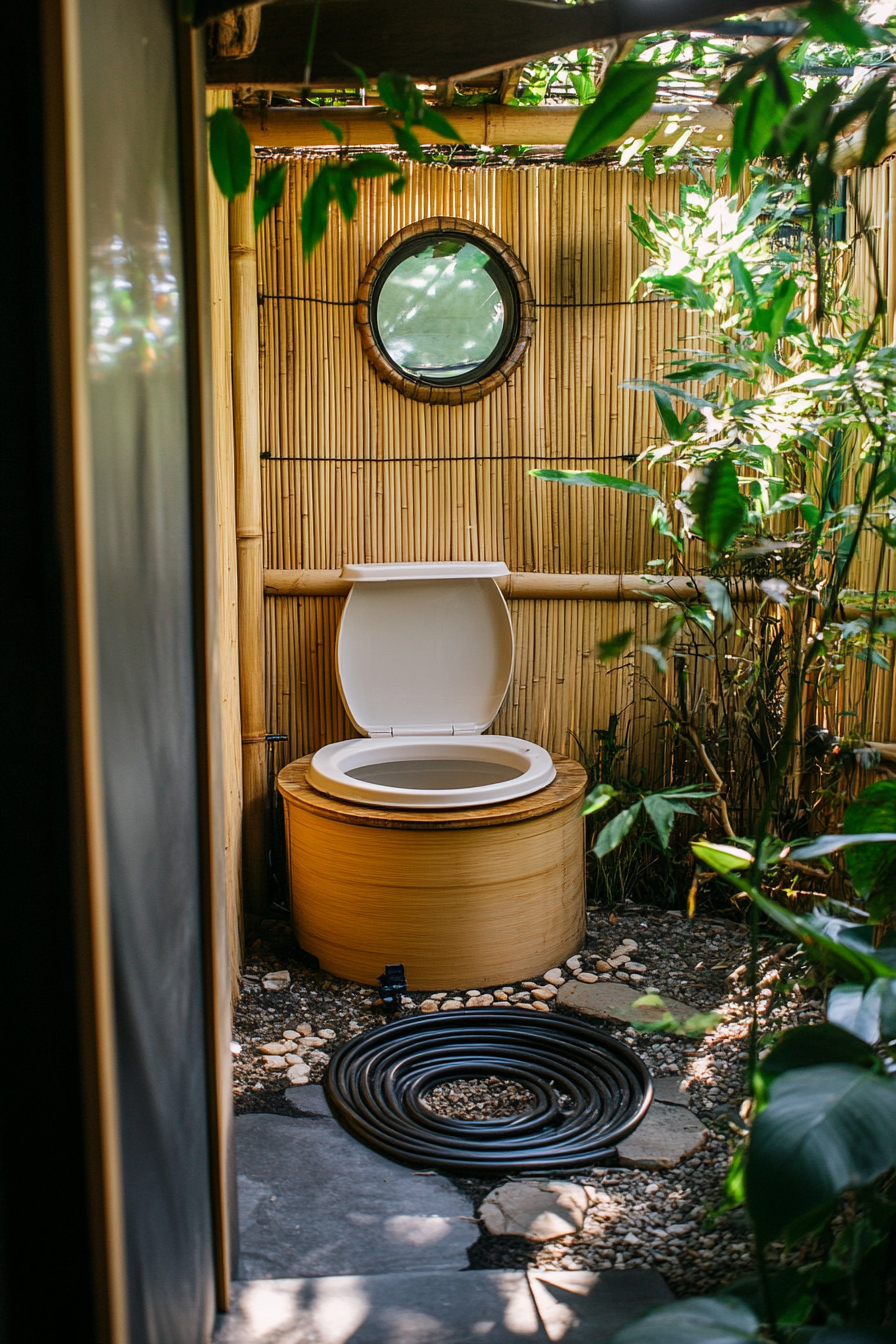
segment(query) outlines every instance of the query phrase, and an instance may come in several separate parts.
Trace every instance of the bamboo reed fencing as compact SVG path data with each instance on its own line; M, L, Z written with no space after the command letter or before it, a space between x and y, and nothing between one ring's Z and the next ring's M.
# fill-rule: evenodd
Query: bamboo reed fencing
M349 225L334 210L326 239L307 263L301 255L300 203L320 158L289 158L285 199L257 233L261 481L267 595L264 602L265 728L289 735L280 764L355 733L339 699L334 661L336 631L342 604L336 573L345 562L502 559L517 577L638 575L666 546L649 528L649 501L617 492L569 488L531 478L533 466L560 466L625 474L636 456L663 434L650 397L622 386L656 374L668 351L685 348L697 331L695 318L670 303L628 295L645 257L627 228L628 208L675 211L679 181L673 174L649 184L638 174L605 167L456 168L410 164L405 194L392 197L384 181L360 183L357 218ZM410 400L379 379L362 354L353 318L357 286L370 259L390 236L415 219L437 215L467 217L505 238L528 270L536 301L536 329L530 352L507 386L470 407L433 406ZM669 776L670 762L651 665L632 659L604 666L596 658L598 643L621 629L633 629L636 643L650 643L664 616L625 590L614 600L553 596L513 596L508 595L517 644L511 688L494 728L564 753L617 713L630 746L630 765L657 786ZM858 199L876 240L882 284L896 307L896 230L890 230L896 171L887 164L862 174ZM875 671L872 682L874 738L896 741L893 677ZM871 291L869 261L856 249L854 291L867 303ZM331 572L321 593L294 578L296 571ZM876 558L864 555L856 584L870 581ZM222 328L216 369L228 376Z
M349 226L334 214L326 240L307 263L302 259L299 230L300 203L317 163L292 158L283 205L258 232L258 252L265 558L266 570L335 569L348 562L502 558L513 572L555 574L639 572L660 549L649 529L649 504L621 493L572 489L529 477L536 465L622 472L661 431L650 397L622 388L623 381L654 374L665 350L685 343L697 328L693 316L665 302L627 299L643 258L627 227L628 205L643 212L648 191L656 209L675 209L679 183L670 176L649 187L641 176L598 168L451 168L412 164L403 196L391 196L385 183L361 183L357 219ZM523 260L535 291L537 322L531 350L508 386L471 407L430 406L408 399L379 379L363 357L354 325L355 292L369 260L392 234L417 218L439 215L467 217L503 237ZM606 672L595 657L598 642L629 626L646 642L662 620L647 603L511 599L517 651L512 686L494 730L524 736L554 751L570 750L570 731L587 735L617 711L629 733L638 762L661 775L665 749L653 726L661 716L648 685L627 666ZM289 734L288 760L355 732L337 695L333 655L341 602L337 597L267 597L268 728Z

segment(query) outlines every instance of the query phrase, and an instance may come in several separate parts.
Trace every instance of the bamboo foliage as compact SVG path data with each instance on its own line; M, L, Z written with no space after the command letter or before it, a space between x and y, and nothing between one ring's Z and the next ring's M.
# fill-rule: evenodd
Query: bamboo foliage
M361 182L356 219L348 225L334 211L326 239L308 262L301 257L300 205L318 160L291 157L284 201L257 234L265 569L335 569L348 562L497 559L517 573L639 573L666 545L649 529L649 501L615 491L572 489L530 478L531 467L554 466L627 474L635 457L663 434L650 397L622 386L633 379L655 376L668 351L684 348L696 333L696 317L667 302L627 300L646 256L627 228L629 205L643 214L648 200L660 214L677 210L679 179L670 174L649 185L641 175L605 167L455 168L410 164L406 192L393 197L385 181ZM377 376L363 355L353 319L358 285L370 260L389 237L414 220L437 215L466 217L507 240L529 273L536 304L535 334L528 355L507 386L469 407L426 405L404 397ZM554 751L569 751L571 730L586 737L618 712L634 758L658 784L670 769L648 662L639 657L604 668L596 658L598 643L621 629L634 629L636 642L649 642L661 619L646 603L511 599L516 645L513 681L494 731L526 737ZM290 736L282 761L294 759L330 741L355 735L338 695L333 655L341 598L268 596L265 600L267 729ZM878 231L886 225L896 179L888 165L864 175L860 190ZM875 737L896 737L892 680L880 677L875 685ZM896 288L887 243L882 245L884 284ZM857 259L856 285L868 285Z

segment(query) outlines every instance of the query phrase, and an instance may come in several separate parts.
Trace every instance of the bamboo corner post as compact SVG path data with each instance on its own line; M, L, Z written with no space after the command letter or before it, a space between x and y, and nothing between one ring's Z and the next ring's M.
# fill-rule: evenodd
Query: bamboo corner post
M587 781L585 769L565 756L553 755L558 775L550 785L526 797L491 806L433 812L379 808L332 799L311 788L304 779L311 755L282 769L277 783L284 802L293 922L301 947L317 956L326 972L374 986L388 963L403 962L409 989L435 991L499 985L538 975L578 951L585 937L583 800Z
M243 776L243 890L246 909L254 913L262 913L266 906L265 827L266 770L264 670L264 630L263 531L260 459L260 417L257 270L252 187L230 205L230 249L234 446L235 465L240 697Z

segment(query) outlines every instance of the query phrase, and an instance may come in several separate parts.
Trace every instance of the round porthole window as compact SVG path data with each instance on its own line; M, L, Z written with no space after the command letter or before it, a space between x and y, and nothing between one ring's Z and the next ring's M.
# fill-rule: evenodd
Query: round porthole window
M379 374L407 395L423 401L456 404L475 401L504 384L523 357L531 339L534 313L531 287L521 262L502 240L479 225L461 219L434 218L411 225L389 239L368 267L359 291L357 317L365 352Z

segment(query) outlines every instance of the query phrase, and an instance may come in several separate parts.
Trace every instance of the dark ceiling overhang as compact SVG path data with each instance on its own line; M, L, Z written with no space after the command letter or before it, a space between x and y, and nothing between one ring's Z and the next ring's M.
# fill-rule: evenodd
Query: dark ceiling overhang
M523 65L549 55L622 37L668 29L688 30L745 12L744 0L599 0L571 5L542 0L324 0L320 6L311 75L313 85L353 83L352 66L360 67L370 78L389 68L399 70L422 82L469 78ZM208 62L207 83L219 87L285 88L303 83L314 7L313 0L276 0L262 7L260 34L253 54L237 60L213 58ZM211 0L197 10L197 21L214 17L229 7Z

